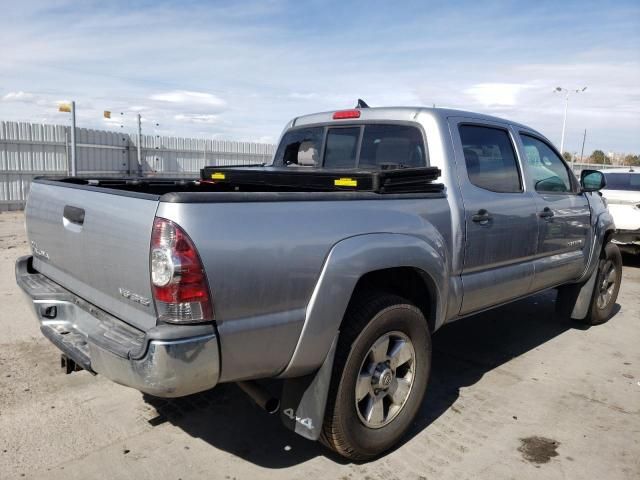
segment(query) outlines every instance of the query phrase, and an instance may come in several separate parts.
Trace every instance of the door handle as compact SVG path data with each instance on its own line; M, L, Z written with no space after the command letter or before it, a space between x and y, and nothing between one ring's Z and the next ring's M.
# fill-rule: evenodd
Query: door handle
M550 218L554 216L554 212L548 207L545 207L542 212L539 213L539 217L542 218Z
M485 209L480 209L477 213L472 216L472 221L479 224L484 225L488 223L491 219L492 218L488 211Z
M67 220L68 222L76 224L82 226L84 222L85 218L85 211L84 209L68 205L65 205L63 213L63 218Z

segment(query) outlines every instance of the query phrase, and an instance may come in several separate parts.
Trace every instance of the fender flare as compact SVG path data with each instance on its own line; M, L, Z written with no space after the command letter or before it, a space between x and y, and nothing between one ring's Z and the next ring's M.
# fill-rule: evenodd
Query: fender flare
M593 237L589 260L583 273L578 282L560 287L556 308L561 315L569 317L575 320L582 320L587 316L591 302L597 274L597 268L602 250L615 230L615 225L612 217L608 210L604 210L598 215L593 223Z
M365 234L347 238L335 244L328 255L306 310L305 319L299 339L291 359L279 377L284 378L298 377L315 371L322 365L336 336L357 283L363 275L374 271L398 267L408 267L417 268L426 275L430 286L432 301L436 303L435 314L435 329L441 326L445 317L449 284L447 278L449 267L448 255L444 240L440 234L433 228L427 240L406 234L381 233Z
M615 231L615 226L613 218L607 209L597 215L592 223L592 232L593 230L592 244L588 261L585 270L577 282L578 283L585 282L593 273L598 264L601 251L609 240L609 238Z

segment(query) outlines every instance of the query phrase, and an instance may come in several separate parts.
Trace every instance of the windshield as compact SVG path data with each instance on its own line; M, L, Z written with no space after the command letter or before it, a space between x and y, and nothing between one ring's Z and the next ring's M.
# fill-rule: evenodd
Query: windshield
M606 179L606 185L605 189L610 190L617 190L640 191L640 173L609 173L603 172Z
M392 124L370 124L366 125L323 126L290 130L283 136L274 158L273 166L322 167L329 169L380 169L422 167L427 166L427 156L422 134L419 129L413 126Z

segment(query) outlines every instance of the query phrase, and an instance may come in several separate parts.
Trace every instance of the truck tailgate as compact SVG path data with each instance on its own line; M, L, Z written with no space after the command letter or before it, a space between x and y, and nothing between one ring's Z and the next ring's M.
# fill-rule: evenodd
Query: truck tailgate
M150 284L149 255L151 232L158 203L156 196L115 191L105 193L92 188L70 185L44 180L36 180L32 185L26 209L26 223L27 233L34 256L34 268L80 297L119 318L144 330L156 325L156 317Z

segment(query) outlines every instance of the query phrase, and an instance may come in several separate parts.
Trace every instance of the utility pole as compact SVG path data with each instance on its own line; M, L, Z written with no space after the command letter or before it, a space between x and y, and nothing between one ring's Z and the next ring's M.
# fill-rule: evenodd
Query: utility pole
M76 116L75 101L71 101L71 165L70 172L71 176L77 176L77 159L76 136Z
M581 153L580 159L581 157L581 163L583 163L583 159L584 149L586 138L586 128L584 131L582 146Z
M142 169L141 148L141 115L139 112L137 115L137 149L138 171L138 176L141 176Z

